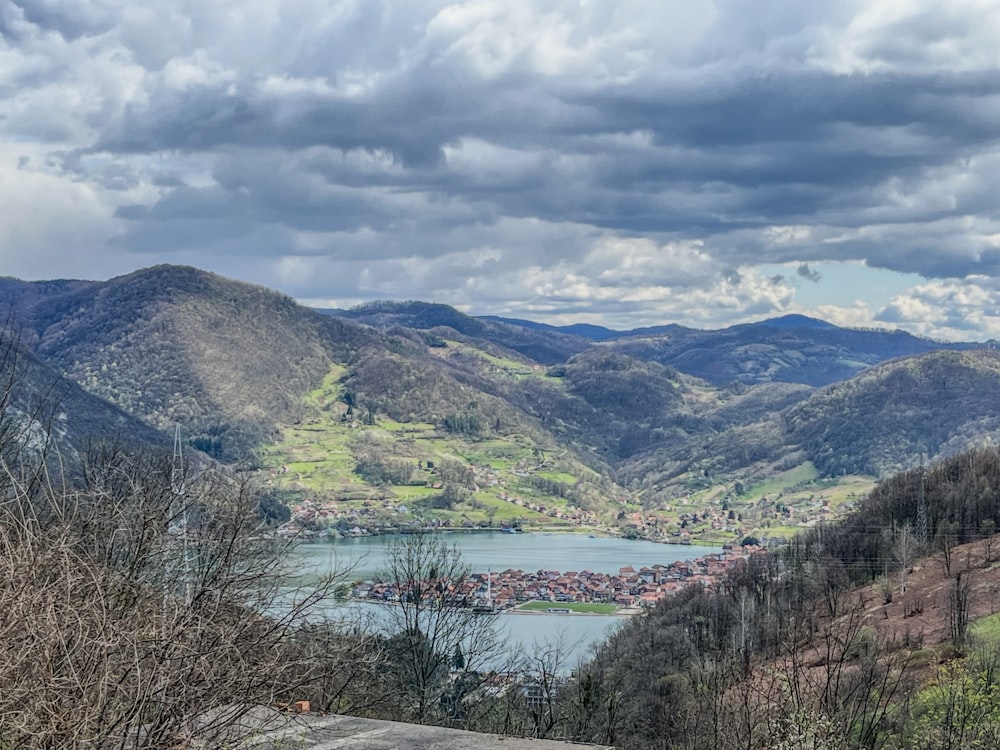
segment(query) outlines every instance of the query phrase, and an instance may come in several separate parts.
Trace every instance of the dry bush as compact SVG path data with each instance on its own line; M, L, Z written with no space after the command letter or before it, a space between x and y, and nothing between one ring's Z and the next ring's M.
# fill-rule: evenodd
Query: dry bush
M259 496L252 486L210 466L189 479L171 456L116 447L96 448L71 466L61 466L45 438L53 431L39 416L56 413L53 403L25 411L18 347L5 328L0 331L0 443L0 748L175 748L194 738L215 736L220 728L241 726L240 717L254 706L297 697L303 677L311 676L296 657L310 654L300 646L310 613L322 603L335 579L331 576L304 590L291 589L285 567L287 544L267 537L258 516Z
M213 470L188 483L182 496L171 485L169 459L111 450L98 452L75 484L57 487L51 481L33 494L11 470L0 512L0 744L28 748L116 747L173 748L195 730L189 720L211 708L271 704L294 695L303 672L293 657L295 641L307 613L321 601L329 586L322 585L307 592L288 589L282 544L262 536L256 510L258 499L250 487ZM215 714L221 722L234 722L240 708ZM215 728L201 723L196 731L206 733Z

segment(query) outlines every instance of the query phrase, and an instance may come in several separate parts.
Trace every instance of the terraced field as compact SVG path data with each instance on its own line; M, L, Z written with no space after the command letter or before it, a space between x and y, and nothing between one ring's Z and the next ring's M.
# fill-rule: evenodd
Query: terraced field
M526 435L475 437L455 434L430 423L403 423L377 415L370 425L358 420L341 397L342 368L334 368L305 400L304 415L298 424L283 427L281 440L268 448L262 461L270 476L268 481L294 502L309 498L334 501L345 510L367 511L370 517L394 522L435 519L452 526L513 524L570 529L580 527L601 528L613 522L616 507L633 508L623 502L628 494L564 451L545 450ZM365 462L392 468L393 479L378 482L365 475ZM505 367L519 364L503 361Z
M856 476L824 478L810 461L785 469L759 465L749 474L720 477L706 487L704 477L692 475L692 485L700 488L644 509L642 490L630 492L582 463L567 449L554 450L526 434L464 434L430 422L403 422L353 408L342 386L348 371L336 365L304 400L299 422L283 427L281 439L266 450L263 462L270 483L293 505L307 501L324 510L317 516L328 525L371 527L419 522L455 527L508 525L571 531L581 529L676 542L721 544L752 536L765 540L791 537L809 525L838 517L875 485L872 478ZM544 368L491 354L466 344L448 341L432 350L436 356L464 358L477 373L498 379L542 378L563 388L562 379L547 377Z

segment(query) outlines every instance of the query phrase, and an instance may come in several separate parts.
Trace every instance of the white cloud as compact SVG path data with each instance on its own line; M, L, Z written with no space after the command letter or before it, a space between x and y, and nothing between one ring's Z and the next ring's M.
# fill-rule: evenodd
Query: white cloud
M933 335L992 336L996 298L982 278L1000 275L1000 150L999 5L988 0L883 0L830 3L817 0L678 0L434 1L286 0L12 2L0 0L0 186L5 272L30 277L49 276L53 258L66 256L88 275L156 262L189 262L315 300L394 296L443 300L478 311L592 320L721 324L809 307L803 290L762 268L848 260L934 279L884 304L872 296L813 308L837 322L869 323L878 316Z
M120 230L112 216L114 206L105 193L86 183L69 181L36 166L42 157L31 144L0 144L0 266L34 278L105 276L130 270L128 262L113 258L106 250L107 244Z
M916 286L904 293L895 296L877 315L877 319L932 337L949 340L1000 338L1000 286L994 278L974 276L961 281L937 280Z

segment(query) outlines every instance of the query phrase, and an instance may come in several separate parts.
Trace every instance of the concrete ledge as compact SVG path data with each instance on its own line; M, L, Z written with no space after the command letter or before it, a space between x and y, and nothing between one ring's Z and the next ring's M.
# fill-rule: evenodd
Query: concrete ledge
M228 736L216 736L204 742L191 742L190 749L216 747L218 742L243 750L567 750L579 750L598 746L556 741L507 737L446 728L335 715L288 714L275 709L255 708L241 718L237 726L219 734ZM233 744L234 731L243 738Z

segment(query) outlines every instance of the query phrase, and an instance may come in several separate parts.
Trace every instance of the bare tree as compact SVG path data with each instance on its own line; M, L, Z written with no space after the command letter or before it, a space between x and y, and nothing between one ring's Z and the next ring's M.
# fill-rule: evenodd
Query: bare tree
M960 570L955 576L954 584L949 593L948 598L947 609L949 624L949 632L952 642L958 647L964 646L967 636L969 617L969 600L971 587L967 575L963 579L963 574Z
M952 561L954 548L958 543L958 525L954 522L948 521L939 525L937 535L938 539L938 543L941 549L941 561L947 576L951 576Z
M502 673L492 672L488 677L489 685L483 700L474 701L467 725L477 730L511 736L527 736L541 738L559 736L566 719L566 711L564 690L569 680L568 656L579 643L567 640L565 633L560 633L557 637L534 643L534 648L518 647L521 657L511 662L510 670Z
M267 705L296 696L302 675L291 647L305 615L325 597L326 585L306 591L289 588L284 545L263 535L256 513L259 498L251 486L214 470L188 481L182 496L172 487L170 457L131 453L119 448L94 452L76 480L29 485L12 468L2 465L7 487L0 509L0 740L18 748L166 748L234 726L253 705Z
M561 706L559 704L559 692L566 682L566 664L567 654L577 645L568 642L563 633L556 638L537 644L520 669L522 677L520 685L525 702L525 711L531 722L530 735L537 738L547 738L563 719Z
M446 543L440 535L428 533L403 536L389 546L387 564L378 577L390 586L395 600L383 619L387 652L393 664L392 672L403 718L420 722L440 720L461 724L464 698L478 688L485 670L500 668L505 645L496 632L495 616L478 608L470 573L457 547Z
M290 661L299 666L298 675L293 684L301 684L295 695L310 702L313 709L325 713L348 714L358 716L391 716L393 693L387 689L385 675L391 667L381 640L370 623L361 618L357 620L338 617L334 619L322 618L310 621L297 630L288 651Z
M987 566L992 563L993 557L993 546L995 542L996 526L996 522L991 518L987 518L981 522L981 529L984 539L983 543L984 553L984 562Z

